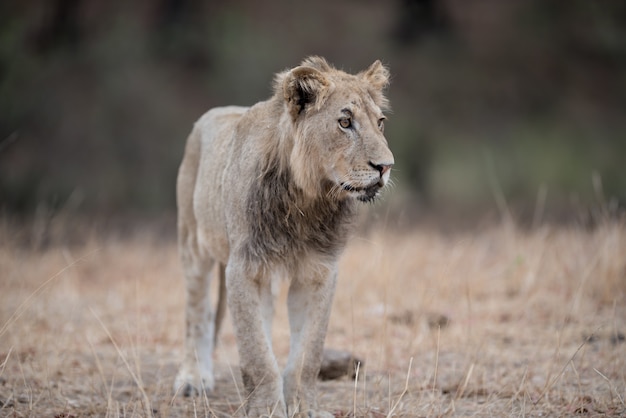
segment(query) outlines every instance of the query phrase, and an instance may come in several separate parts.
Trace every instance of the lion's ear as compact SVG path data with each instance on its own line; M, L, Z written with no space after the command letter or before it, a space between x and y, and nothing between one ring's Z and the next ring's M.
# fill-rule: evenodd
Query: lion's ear
M283 83L283 90L284 98L287 102L294 121L298 116L306 107L311 106L316 109L319 109L327 97L330 83L319 70L306 66L300 66L291 70L284 76Z
M362 73L362 77L373 87L381 90L387 87L389 83L389 79L390 75L388 69L382 64L380 60L376 60L366 71Z
M387 109L389 105L384 93L385 88L388 86L389 82L390 74L387 68L377 59L368 69L359 75L370 85L369 91L376 104L383 109Z
M314 68L319 70L323 72L332 70L332 68L324 58L319 56L308 56L301 64L301 66L306 66Z

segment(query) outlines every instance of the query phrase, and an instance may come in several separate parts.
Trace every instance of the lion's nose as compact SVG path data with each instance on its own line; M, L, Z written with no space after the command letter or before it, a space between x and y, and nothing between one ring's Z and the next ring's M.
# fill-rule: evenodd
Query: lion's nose
M378 171L379 171L381 177L388 171L390 170L393 165L394 164L383 164L375 163L370 161L369 163L371 167L372 167Z

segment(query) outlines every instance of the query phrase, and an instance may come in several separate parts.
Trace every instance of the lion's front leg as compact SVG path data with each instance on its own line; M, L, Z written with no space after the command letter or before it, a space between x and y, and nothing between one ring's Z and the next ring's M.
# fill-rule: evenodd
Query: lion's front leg
M335 269L324 275L317 271L309 276L294 279L290 286L288 296L288 306L291 337L290 352L287 365L284 372L284 390L289 416L316 417L333 417L330 413L318 409L317 400L317 378L321 363L324 344L336 282L336 270Z
M271 306L267 305L272 303L270 280L257 274L252 274L243 262L230 261L226 270L226 282L229 308L231 312L239 351L241 374L247 397L246 404L247 416L251 418L264 417L286 418L286 410L283 395L283 384L278 365L272 351L271 340Z

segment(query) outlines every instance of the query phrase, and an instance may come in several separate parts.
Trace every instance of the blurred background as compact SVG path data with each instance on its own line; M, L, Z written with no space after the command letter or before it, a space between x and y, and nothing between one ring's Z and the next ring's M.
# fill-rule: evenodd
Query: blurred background
M0 212L14 219L50 219L57 215L94 217L157 216L175 213L175 179L187 135L197 117L213 106L229 104L249 105L270 96L273 75L312 54L324 56L334 65L350 72L361 71L378 58L390 67L393 77L388 94L393 107L385 131L396 157L395 188L386 194L384 206L396 223L412 222L430 214L469 222L488 213L509 214L521 222L580 219L599 213L620 213L626 200L626 2L619 0L474 0L224 1L162 0L154 1L26 0L0 3Z

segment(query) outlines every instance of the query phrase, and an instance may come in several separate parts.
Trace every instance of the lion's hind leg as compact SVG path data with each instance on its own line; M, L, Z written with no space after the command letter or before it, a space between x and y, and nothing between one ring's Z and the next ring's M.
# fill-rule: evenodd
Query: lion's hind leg
M174 384L174 391L185 396L194 396L204 391L209 392L214 389L213 360L213 352L215 344L215 318L210 301L210 284L213 273L212 269L215 263L211 258L207 260L194 255L190 249L181 247L181 255L186 283L187 300L186 305L186 326L184 356L182 364Z

